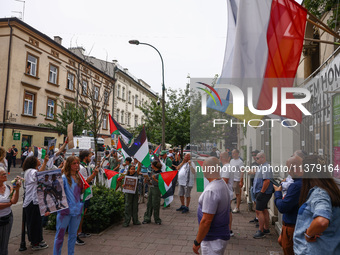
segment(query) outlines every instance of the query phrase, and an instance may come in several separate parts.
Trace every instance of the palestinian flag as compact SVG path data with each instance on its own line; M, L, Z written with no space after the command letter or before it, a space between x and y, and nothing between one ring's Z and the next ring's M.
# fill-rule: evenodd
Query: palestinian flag
M110 132L111 136L112 134L121 135L125 142L128 143L130 142L133 137L133 135L123 128L118 122L114 120L110 114L109 114Z
M83 202L85 201L87 196L91 194L91 190L90 186L82 175L82 174L78 172L79 175L84 186L85 192L84 190L83 198Z
M34 146L34 155L37 159L38 157L38 160L44 159L46 154L47 154L47 151L44 149L37 147Z
M155 149L154 154L156 154L158 156L160 154L161 150L161 145L160 145Z
M194 163L196 164L195 168L197 176L197 192L203 192L205 187L207 186L209 182L208 181L204 176L204 174L202 170L203 162L204 161L198 161Z
M178 176L178 172L177 170L175 171L163 172L159 174L158 183L159 188L162 195L162 198L164 198L164 207L166 207L173 201L173 197L176 184Z
M151 163L150 158L148 145L148 141L146 135L146 133L144 127L143 128L141 132L138 137L134 140L134 142L128 149L127 153L135 158L145 166L145 167L149 167Z
M107 181L108 186L111 190L112 189L116 190L118 177L119 177L119 173L118 172L106 169L104 169L105 173L105 176L106 174L108 180Z
M125 160L128 157L134 156L128 153L129 151L129 149L127 145L119 138L118 137L118 141L117 150L120 150Z

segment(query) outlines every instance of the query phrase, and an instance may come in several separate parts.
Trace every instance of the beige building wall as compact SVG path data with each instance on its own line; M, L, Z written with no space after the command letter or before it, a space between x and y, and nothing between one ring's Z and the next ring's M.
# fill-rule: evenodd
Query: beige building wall
M37 126L41 123L49 123L54 124L53 120L46 118L47 110L48 99L55 100L54 105L55 109L54 114L61 111L57 105L57 98L62 99L68 102L76 102L77 72L81 78L86 77L90 87L90 80L99 87L99 95L103 95L104 91L113 87L113 80L100 70L88 64L85 69L82 65L79 73L78 66L82 60L53 40L31 27L16 18L12 18L10 23L13 29L11 57L7 99L5 115L5 126L4 139L1 141L6 148L15 143L20 153L22 141L13 141L12 133L21 133L21 140L23 135L31 136L30 144L40 147L44 145L44 137L57 138L60 145L64 137L53 131ZM10 31L8 24L8 19L0 19L0 43L2 46L0 50L0 57L1 65L5 68L0 68L0 90L4 92L0 94L0 127L3 131L3 117L5 96L7 75L7 62L9 45ZM24 102L25 92L31 93L34 97L34 108L32 116L24 113ZM37 72L35 76L27 74L27 60L28 54L37 58ZM51 64L57 68L57 79L55 84L49 81L50 69ZM74 74L74 86L73 90L67 89L67 81L68 73ZM108 124L107 120L107 125L105 129L101 128L100 133L102 137L110 137ZM112 92L108 102L106 115L108 121L108 114L112 106ZM84 100L87 102L79 102L80 106L87 107L89 100ZM110 145L110 139L107 144Z

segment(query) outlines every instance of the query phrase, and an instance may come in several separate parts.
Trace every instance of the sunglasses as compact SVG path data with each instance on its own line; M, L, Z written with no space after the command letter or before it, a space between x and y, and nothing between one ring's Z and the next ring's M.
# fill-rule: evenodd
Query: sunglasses
M256 157L257 160L261 159L259 158L261 157Z

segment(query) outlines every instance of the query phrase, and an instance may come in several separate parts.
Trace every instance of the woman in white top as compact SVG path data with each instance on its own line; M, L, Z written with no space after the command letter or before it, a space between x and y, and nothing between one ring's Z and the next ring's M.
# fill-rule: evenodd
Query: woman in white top
M43 240L43 234L42 219L40 213L38 198L37 193L37 171L44 171L47 163L49 159L46 154L42 166L40 162L35 156L27 157L25 160L23 165L24 177L25 181L24 184L25 190L25 194L23 204L24 212L26 216L27 232L28 238L32 245L32 250L38 250L48 248L48 246Z
M2 167L0 167L0 255L8 255L8 244L11 230L13 222L13 216L11 208L11 204L16 204L18 200L20 185L19 183L13 188L5 184L7 180L7 174L6 170ZM11 193L14 189L14 194ZM12 194L12 197L9 196Z

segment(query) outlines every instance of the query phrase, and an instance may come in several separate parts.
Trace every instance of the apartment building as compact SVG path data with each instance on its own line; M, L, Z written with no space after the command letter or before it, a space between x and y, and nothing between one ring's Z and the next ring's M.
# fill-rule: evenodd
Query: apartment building
M45 146L49 139L56 138L58 144L63 144L64 136L52 130L38 125L42 123L54 123L56 115L60 110L57 100L74 103L78 106L88 110L91 102L90 98L105 101L97 104L98 111L104 112L99 136L105 139L105 145L111 145L111 139L109 131L108 113L116 117L119 108L120 120L129 127L141 122L143 117L141 111L132 104L133 99L140 105L140 101L149 100L156 97L147 84L141 81L137 81L119 68L116 79L109 70L93 63L96 61L86 61L72 50L62 46L62 39L56 35L53 39L16 18L1 18L0 23L0 119L1 143L6 149L15 144L20 153L22 147L26 145ZM115 79L120 86L120 91L115 90ZM126 91L126 95L122 94L123 85ZM131 91L131 101L128 100L129 91ZM113 62L110 70L114 70ZM131 107L125 106L131 102ZM148 96L143 98L143 93Z

